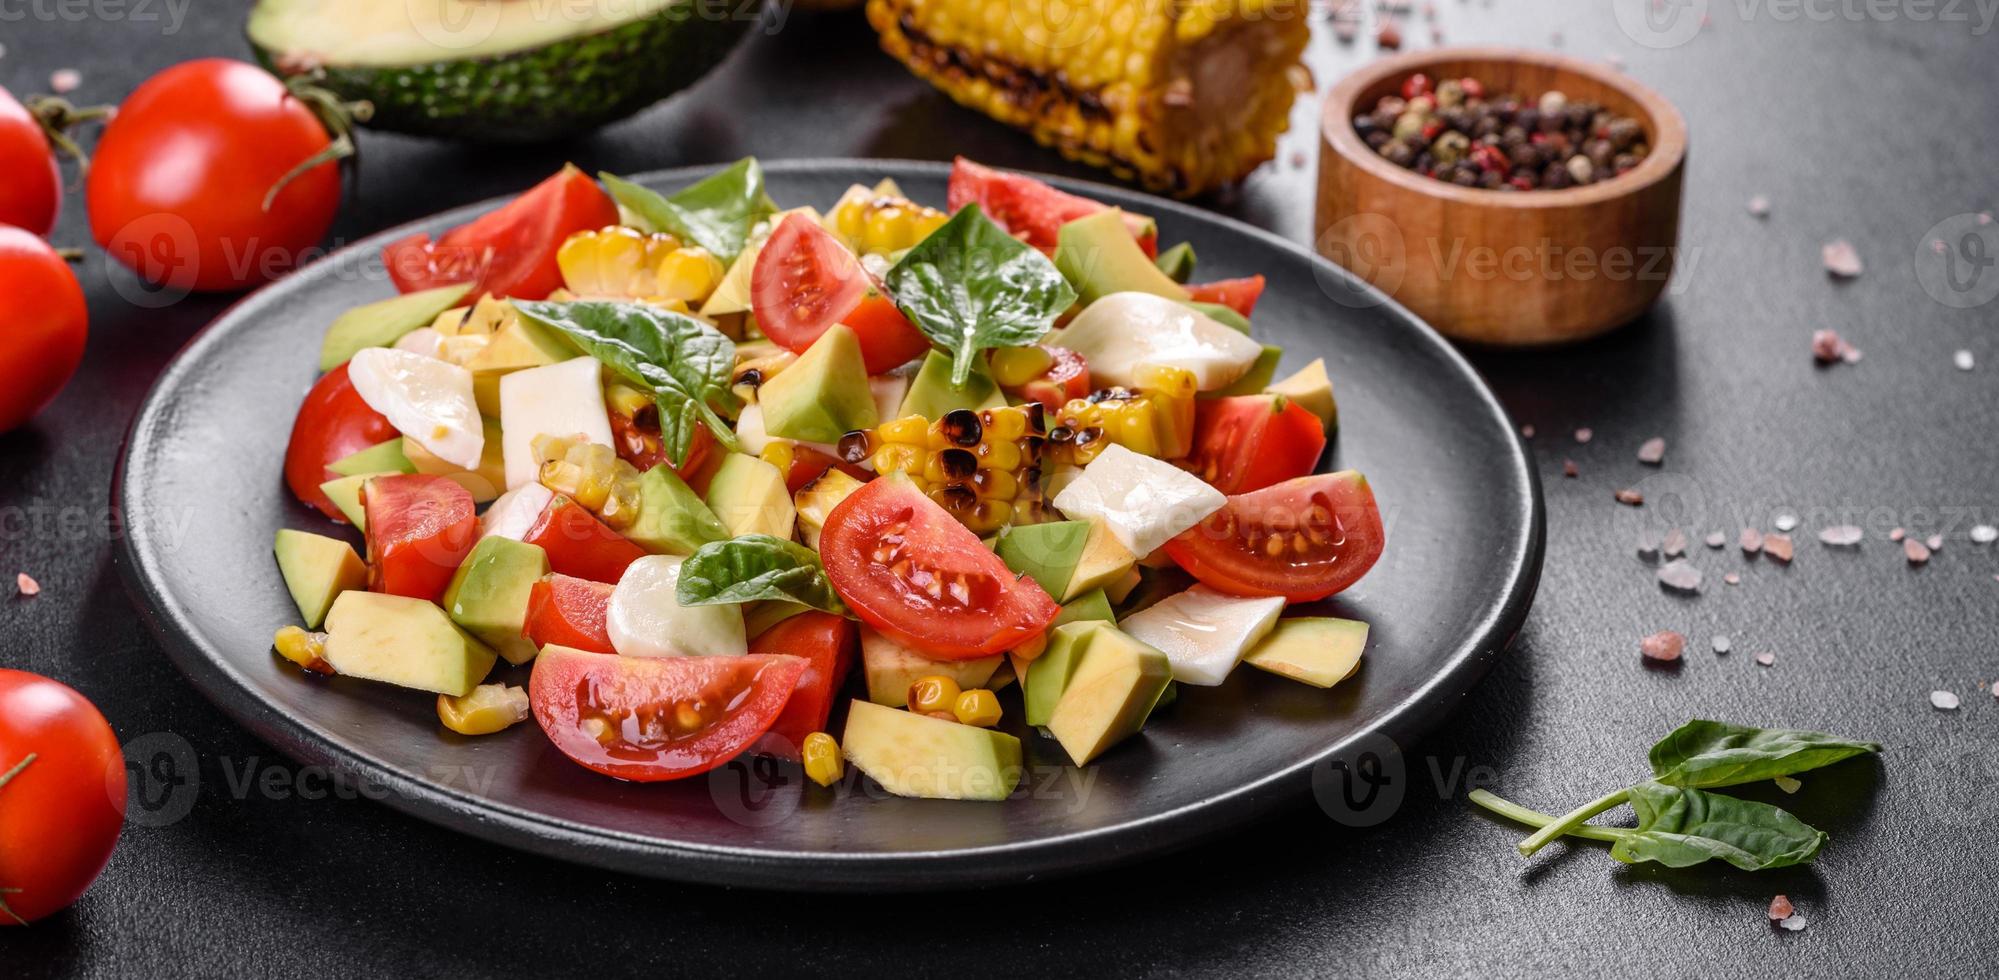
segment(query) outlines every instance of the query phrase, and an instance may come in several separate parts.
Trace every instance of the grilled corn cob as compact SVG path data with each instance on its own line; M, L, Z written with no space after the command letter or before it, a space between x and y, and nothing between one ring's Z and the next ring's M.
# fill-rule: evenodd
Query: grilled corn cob
M1094 459L1108 443L1116 443L1132 451L1163 459L1177 459L1190 453L1194 427L1196 390L1194 374L1184 369L1157 365L1142 365L1136 370L1137 389L1114 386L1068 402L1049 425L1046 457L1052 462L1084 466Z
M1044 441L1039 404L979 410L955 409L933 424L921 416L908 416L863 432L849 433L837 448L841 457L851 462L869 459L878 473L904 472L921 490L974 532L986 534L1009 524L1037 523L1045 517L1040 484L1040 459Z
M914 246L949 219L944 212L915 203L895 192L879 186L873 190L854 184L842 197L825 219L825 225L858 254L888 256Z
M639 487L640 473L633 465L618 456L612 447L542 433L531 440L531 449L538 464L538 482L550 490L569 497L593 512L614 530L628 527L637 516L640 503Z
M613 226L569 236L558 250L557 259L567 290L581 297L635 299L684 311L699 305L713 292L727 271L717 258L700 247L684 244L668 233L645 234L624 226Z
M1187 197L1238 179L1274 156L1276 137L1288 127L1289 110L1299 91L1311 88L1310 73L1299 60L1309 38L1306 0L869 0L866 12L886 51L959 102L1029 132L1043 144L1153 189Z

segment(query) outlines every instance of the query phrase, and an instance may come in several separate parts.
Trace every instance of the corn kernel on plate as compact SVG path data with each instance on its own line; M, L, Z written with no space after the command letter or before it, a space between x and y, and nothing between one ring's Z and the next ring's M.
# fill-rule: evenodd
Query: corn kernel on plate
M200 334L160 378L132 426L113 491L127 528L118 564L140 610L196 688L288 755L357 774L399 810L507 846L646 875L755 887L849 891L934 889L1043 878L1155 855L1229 829L1310 792L1346 824L1388 819L1340 781L1363 754L1387 759L1469 693L1524 619L1539 574L1543 533L1538 484L1514 429L1463 359L1420 321L1303 248L1233 221L1134 191L1056 180L1069 209L1043 228L1021 219L1039 181L958 164L785 160L762 167L766 205L740 183L755 167L669 171L617 183L619 224L575 229L549 250L563 283L546 301L407 293L389 315L358 316L394 290L365 272L385 244L458 227L506 202L467 207L369 238L245 299ZM343 344L364 336L347 392L386 421L346 442L308 498L285 465L324 394L310 351L344 313ZM1258 572L1303 567L1371 534L1378 559L1331 585ZM822 298L847 311L831 326L813 319ZM1375 530L1353 523L1363 496Z

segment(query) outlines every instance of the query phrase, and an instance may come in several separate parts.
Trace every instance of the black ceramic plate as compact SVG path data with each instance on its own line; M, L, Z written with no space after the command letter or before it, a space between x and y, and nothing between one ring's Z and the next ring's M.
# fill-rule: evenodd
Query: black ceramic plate
M1051 740L1024 734L1030 773L1016 798L997 804L889 798L863 779L821 791L787 766L733 764L710 777L642 787L597 776L563 759L533 723L478 740L445 734L426 695L356 680L308 678L270 651L273 628L297 619L270 552L273 531L288 526L344 534L292 499L281 481L281 461L296 408L313 379L320 333L341 310L392 294L376 256L389 239L459 225L493 205L475 205L380 234L246 298L196 337L157 381L131 428L114 491L128 528L119 562L127 584L169 654L201 692L264 739L302 762L333 766L380 789L387 802L416 816L512 847L643 874L716 883L792 889L867 890L932 888L1025 880L1139 858L1226 830L1308 790L1313 771L1381 736L1406 740L1450 711L1501 652L1525 615L1539 574L1543 535L1539 489L1523 448L1499 405L1460 356L1420 321L1295 244L1207 212L1119 189L1057 180L1072 190L1158 218L1162 242L1191 241L1203 280L1263 273L1270 282L1254 316L1258 339L1285 347L1284 372L1322 355L1334 380L1342 422L1330 463L1368 474L1388 524L1385 556L1361 583L1323 606L1373 624L1362 670L1326 692L1244 668L1219 688L1190 688L1144 732L1078 773ZM770 163L770 192L781 205L830 204L849 184L893 176L914 199L941 205L947 171L944 165L850 160ZM642 179L663 191L697 180L705 170L673 170Z

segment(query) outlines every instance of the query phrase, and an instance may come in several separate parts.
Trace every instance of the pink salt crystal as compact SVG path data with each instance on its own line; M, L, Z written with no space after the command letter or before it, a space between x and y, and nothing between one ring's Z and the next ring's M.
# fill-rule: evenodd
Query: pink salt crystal
M1662 586L1670 590L1683 593L1699 593L1703 577L1698 568L1683 560L1674 560L1661 567L1657 573L1657 579Z
M78 88L81 83L81 75L78 70L71 68L63 68L52 72L49 79L50 89L57 94L66 94Z
M1614 491L1614 497L1619 503L1631 506L1642 506L1644 498L1640 492L1631 488L1624 488Z
M1379 48L1390 50L1398 50L1402 42L1401 30L1396 22L1392 19L1385 19L1379 29L1376 38Z
M1724 573L1723 580L1726 584L1733 586L1739 584L1740 580L1739 574L1734 572Z
M1593 429L1586 427L1575 429L1573 436L1574 440L1579 444L1585 444L1591 441L1593 437Z
M39 595L41 588L37 580L26 573L17 573L17 588L20 595L30 597Z
M1774 922L1783 920L1792 916L1794 912L1794 907L1786 895L1779 894L1774 897L1769 905L1768 914L1769 919Z
M1663 537L1661 544L1661 550L1666 557L1673 558L1679 557L1685 554L1688 542L1684 533L1679 529L1675 528L1668 531Z
M1813 332L1811 339L1811 348L1814 358L1822 364L1829 364L1840 360L1847 345L1837 332L1829 328L1823 328Z
M1738 540L1741 550L1746 554L1754 554L1760 551L1763 546L1763 536L1757 529L1744 527L1740 533Z
M1863 272L1863 263L1855 248L1843 238L1823 244L1821 251L1823 263L1830 274L1839 278L1856 278Z
M1891 541L1899 543L1906 537L1906 530L1901 527L1896 527L1890 531L1889 537Z
M1841 349L1840 358L1843 363L1850 364L1857 364L1862 358L1863 354L1859 349L1848 344Z
M1828 546L1847 547L1858 545L1864 537L1864 529L1853 525L1838 525L1821 529L1818 533L1819 540Z
M1763 553L1772 559L1788 564L1794 558L1794 549L1793 542L1789 535L1773 532L1764 536L1763 541Z
M1943 547L1944 541L1942 534L1932 534L1925 540L1926 547L1932 552L1940 551Z
M1773 665L1775 660L1774 654L1769 652L1760 652L1754 655L1755 662L1761 666L1767 667Z
M1663 663L1677 661L1682 655L1686 640L1683 634L1668 630L1657 632L1641 639L1641 653L1645 659Z
M1520 432L1523 438L1528 439L1534 439L1536 432L1535 427L1531 424L1523 424L1520 428Z
M1760 194L1752 197L1747 204L1748 211L1753 217L1762 218L1766 217L1770 212L1771 207L1768 198Z
M1711 532L1705 537L1704 542L1709 549L1719 549L1724 547L1726 542L1726 537L1724 533L1719 531Z
M1575 478L1579 476L1579 469L1575 461L1566 458L1563 463L1563 475L1567 478Z
M1637 452L1637 458L1642 463L1650 465L1658 465L1662 463L1666 447L1665 440L1660 437L1653 437L1642 443Z
M1927 562L1931 556L1931 550L1922 542L1912 537L1906 539L1903 543L1903 549L1908 563L1912 565L1921 565Z

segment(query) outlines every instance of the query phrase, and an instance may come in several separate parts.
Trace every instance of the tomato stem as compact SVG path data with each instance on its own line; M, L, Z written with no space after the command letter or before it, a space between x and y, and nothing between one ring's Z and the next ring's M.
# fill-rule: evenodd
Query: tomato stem
M26 757L3 774L0 774L0 789L4 787L39 758L37 753L29 753ZM27 926L28 922L13 909L4 898L5 895L17 893L22 889L16 888L0 888L0 911L21 925Z
M49 95L35 95L25 100L25 106L36 119L50 143L60 155L77 162L79 182L88 174L90 159L77 142L68 135L68 130L80 123L108 120L116 114L116 107L106 105L79 107L60 97Z
M38 753L30 753L17 764L0 776L0 788L4 788L9 782L15 778L38 758Z
M338 95L316 84L325 77L323 71L316 70L308 74L286 77L283 82L291 96L303 104L317 117L328 134L329 144L288 171L269 188L261 203L262 210L268 213L279 193L301 175L325 163L339 161L343 172L349 176L358 158L358 147L354 138L353 123L366 121L372 117L373 105L366 100L344 101Z

